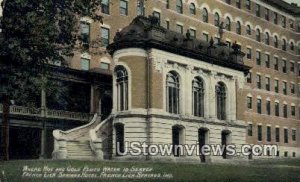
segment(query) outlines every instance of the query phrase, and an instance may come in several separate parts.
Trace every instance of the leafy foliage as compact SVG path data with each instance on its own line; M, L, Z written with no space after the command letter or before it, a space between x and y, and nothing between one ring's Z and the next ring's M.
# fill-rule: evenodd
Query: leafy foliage
M2 4L3 10L3 15L1 24L2 28L0 35L0 67L1 77L0 75L1 92L7 94L11 97L17 97L27 97L27 99L35 100L38 95L36 92L40 92L41 87L47 86L47 79L41 79L47 77L48 65L59 62L63 65L67 64L66 58L73 55L73 50L80 41L78 38L79 26L79 18L87 16L96 21L102 21L102 17L99 15L101 0L10 0L4 0Z

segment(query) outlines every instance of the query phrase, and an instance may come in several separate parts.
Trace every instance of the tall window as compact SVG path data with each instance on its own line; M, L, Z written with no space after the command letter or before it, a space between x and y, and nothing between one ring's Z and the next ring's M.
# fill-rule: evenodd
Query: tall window
M238 20L236 26L236 33L240 35L241 33L241 24Z
M274 69L277 70L279 69L279 65L278 67L279 62L279 58L278 57L274 57Z
M183 7L182 0L176 0L176 11L181 14L183 13Z
M120 14L123 15L128 15L128 2L124 0L120 0Z
M275 11L274 13L274 24L277 24L278 22L278 15Z
M256 10L255 8L256 14L256 16L260 17L260 5L258 4L256 4Z
M225 26L226 30L230 31L231 29L231 21L229 17L227 17L225 21Z
M170 0L166 0L166 8L169 9L170 7Z
M261 76L260 75L256 75L256 85L258 89L261 89Z
M110 33L109 29L104 27L101 27L101 46L103 47L107 47L109 43Z
M256 51L256 63L257 65L261 65L261 52L260 51Z
M247 81L247 83L252 83L252 74L253 73L249 72L246 79Z
M288 110L287 112L288 108L287 110L287 104L284 104L283 109L283 114L284 118L287 118L288 116Z
M252 97L248 96L247 97L247 107L248 109L252 109Z
M280 128L276 128L275 131L275 138L276 142L280 142Z
M214 18L214 25L218 27L220 24L220 17L218 13L215 13Z
M105 14L109 14L110 12L110 8L109 4L110 6L110 1L108 0L102 0L101 3L101 12Z
M125 148L124 141L124 125L120 123L118 123L115 125L116 141L116 154L117 156L121 156L124 152L125 150L124 146Z
M178 114L179 114L179 100L180 96L179 95L180 93L180 89L179 76L176 72L172 71L167 74L166 85L166 96L167 102L166 100L167 106L167 110L169 113Z
M221 120L225 120L226 118L226 88L224 84L225 83L219 82L216 86L216 96L217 102L216 100L217 108L217 118Z
M251 1L250 0L246 0L246 8L249 10L251 10Z
M204 89L203 80L200 78L195 78L192 83L193 87L192 95L193 97L193 112L195 116L203 117L204 115Z
M286 60L282 60L282 72L285 73L286 73L287 69L287 64Z
M269 20L269 9L265 8L265 18L268 22Z
M240 9L241 7L241 0L236 0L236 7Z
M271 142L271 127L269 126L267 126L267 141L270 142Z
M194 3L191 3L189 8L190 12L190 14L191 14L195 15L196 13L196 8Z
M144 0L138 0L137 3L137 15L140 16L138 15L143 16L144 14Z
M183 26L178 24L176 26L176 31L179 33L183 34Z
M274 85L274 89L276 93L279 93L279 81L277 80L275 80Z
M126 69L122 66L117 66L115 69L116 80L117 90L117 106L119 111L129 110L128 109L128 73Z
M287 44L285 39L283 39L282 50L286 51Z
M247 35L251 35L251 29L250 25L247 25L246 27L246 31Z
M257 126L257 131L258 141L262 141L262 126L260 125Z
M90 24L88 22L82 21L81 20L80 25L81 39L83 44L86 45L88 45L90 40Z
M265 85L266 84L265 86L267 91L270 91L270 78L268 77L267 76L265 81L266 81Z
M256 32L256 41L260 42L261 40L261 33L259 29L257 29Z
M270 55L268 54L266 54L265 61L265 66L268 68L270 68Z
M209 23L208 22L208 12L206 8L204 8L202 12L202 16L203 22Z
M295 116L295 111L296 113L295 108L296 110L295 106L291 106L291 116Z
M291 92L290 90L291 94L295 94L295 84L291 83L290 82L290 86Z
M292 50L293 52L294 48L294 43L292 42L290 42L290 50Z
M284 93L282 94L287 95L287 82L283 82L283 88L282 86L283 92Z
M274 47L277 48L278 48L278 38L275 34L274 39Z
M270 37L268 32L266 32L265 37L265 44L269 45L270 43Z
M161 16L159 12L155 11L154 10L153 15L156 19L157 17L158 23L159 26L161 24L161 20L160 16Z
M275 102L275 116L279 116L279 103L277 102Z
M281 23L283 28L286 28L286 17L284 16L283 15L281 20L283 21Z
M252 124L248 124L248 136L252 136L253 134L253 125Z
M292 129L292 140L295 141L296 141L296 130L294 129Z
M252 49L251 48L247 48L247 59L251 59L252 57Z
M267 115L271 115L271 103L268 99L266 102L266 111Z
M288 143L288 129L285 128L284 131L284 143Z
M257 113L261 114L262 112L262 107L261 109L262 104L262 100L261 99L257 99Z
M194 38L195 40L196 36L196 30L192 29L189 29L190 34L191 38Z

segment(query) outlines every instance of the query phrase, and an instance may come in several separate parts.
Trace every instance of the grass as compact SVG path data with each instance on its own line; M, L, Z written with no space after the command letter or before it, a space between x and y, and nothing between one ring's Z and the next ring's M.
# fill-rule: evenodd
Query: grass
M54 181L56 182L61 181L65 182L72 181L145 181L239 181L300 181L300 162L299 158L294 160L284 161L267 161L253 162L249 165L199 164L166 163L131 162L95 161L66 161L44 160L20 161L9 161L0 163L0 172L4 172L6 174L0 174L0 182L29 181ZM44 166L48 166L50 168L65 168L69 167L78 168L82 168L87 165L90 168L101 168L106 167L121 168L122 170L125 168L152 168L153 172L144 172L144 174L155 173L167 173L172 174L173 178L146 178L142 179L122 178L76 178L57 178L59 177L51 178L26 178L22 177L23 169L24 165L33 168L44 168ZM40 172L36 172L36 174L43 174ZM102 172L94 173L95 174L99 174ZM121 173L122 174L129 174L127 173Z

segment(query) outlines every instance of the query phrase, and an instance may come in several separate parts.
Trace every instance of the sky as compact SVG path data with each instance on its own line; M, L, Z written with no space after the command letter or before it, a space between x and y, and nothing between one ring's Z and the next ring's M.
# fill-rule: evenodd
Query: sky
M294 2L292 3L298 3L299 6L300 4L300 0L283 0L290 3Z

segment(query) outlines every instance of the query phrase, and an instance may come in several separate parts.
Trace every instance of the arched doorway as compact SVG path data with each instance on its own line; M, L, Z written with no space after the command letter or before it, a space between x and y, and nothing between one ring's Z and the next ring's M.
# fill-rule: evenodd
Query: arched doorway
M226 148L229 143L230 145L231 136L231 132L228 130L223 130L221 134L222 138L221 137L222 143L222 147L224 147L224 149L222 155L223 159L228 159L227 152Z
M199 144L200 158L201 162L206 162L206 157L203 153L202 155L202 150L201 150L204 145L207 144L208 144L208 131L210 131L206 128L200 128L198 131L198 140Z
M176 125L172 127L172 143L173 149L172 147L173 151L172 149L173 154L175 157L179 157L179 156L183 155L183 147L182 147L184 143L184 137L185 139L184 134L185 136L184 131L185 128L183 126L179 125Z

